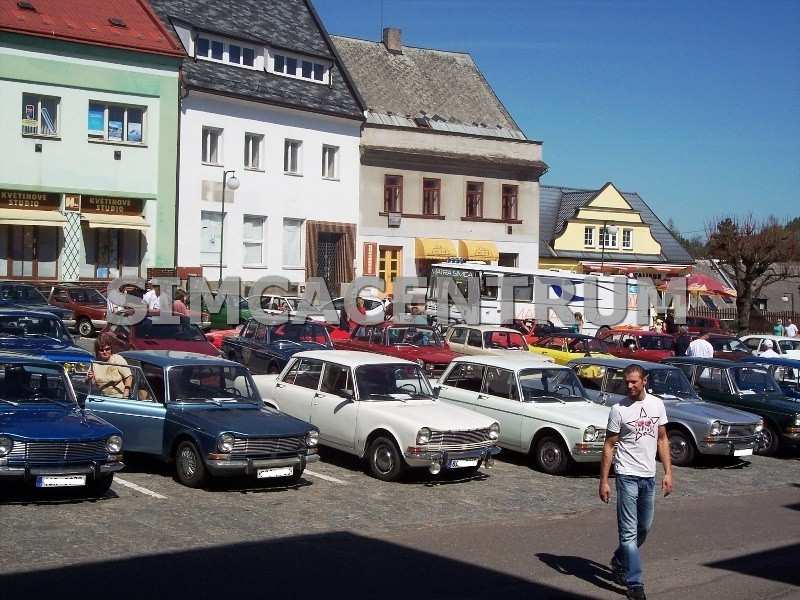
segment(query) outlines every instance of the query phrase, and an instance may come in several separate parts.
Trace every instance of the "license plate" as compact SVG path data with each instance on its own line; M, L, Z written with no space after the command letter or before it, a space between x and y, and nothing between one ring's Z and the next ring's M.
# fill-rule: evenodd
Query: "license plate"
M257 470L257 479L268 478L275 478L291 476L294 472L294 468L290 466L286 467L270 468Z
M36 481L36 487L41 488L66 487L77 487L86 485L86 475L55 475L53 476L37 476Z
M473 458L469 459L453 459L449 461L449 468L461 468L474 467L478 465L479 459L477 458Z
M749 456L753 454L753 450L751 449L739 449L733 451L733 456Z

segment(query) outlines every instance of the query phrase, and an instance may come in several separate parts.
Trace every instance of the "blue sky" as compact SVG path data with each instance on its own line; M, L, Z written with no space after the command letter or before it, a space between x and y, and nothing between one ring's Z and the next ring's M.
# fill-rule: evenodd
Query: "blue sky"
M718 215L749 213L789 218L800 214L800 2L789 0L745 1L649 2L622 0L383 0L383 25L402 27L404 44L470 52L520 126L531 139L541 140L550 172L541 180L545 184L595 188L610 180L626 191L638 191L665 222L671 217L681 231L702 233L708 220ZM313 0L330 33L378 40L381 28L380 0Z

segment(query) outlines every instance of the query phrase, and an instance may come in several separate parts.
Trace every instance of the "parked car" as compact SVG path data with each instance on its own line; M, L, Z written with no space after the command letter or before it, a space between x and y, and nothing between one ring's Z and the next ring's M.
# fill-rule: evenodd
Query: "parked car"
M250 374L242 365L219 358L179 351L132 351L123 353L133 383L130 393L122 397L108 395L93 384L86 399L86 407L120 428L128 441L126 450L155 456L167 462L174 462L178 480L188 487L202 487L210 476L245 476L257 479L279 479L292 482L299 480L307 464L316 461L317 428L264 405Z
M240 335L243 325L238 327L229 329L219 329L204 333L206 338L213 346L219 350L221 350L225 339L229 337Z
M48 300L51 305L61 307L71 311L75 320L77 333L83 337L94 336L99 329L103 329L107 324L107 299L95 289L68 283L55 285L51 290Z
M5 352L12 351L22 353L39 358L61 363L68 373L87 373L94 356L89 352L76 346L72 337L68 332L62 320L49 312L25 310L16 310L0 309L0 350Z
M532 353L550 358L558 364L567 365L571 360L584 356L590 356L611 358L609 351L609 345L603 341L594 337L583 334L569 333L560 333L554 336L543 338L534 346L530 348Z
M309 318L318 321L325 321L325 312L332 310L336 313L338 319L341 320L341 316L344 309L344 297L337 297L327 304L321 307L318 313L309 314ZM379 299L363 296L359 296L364 302L364 308L368 317L384 320L385 316L384 304Z
M674 336L643 330L630 329L620 330L611 328L599 331L597 337L608 344L608 353L618 358L631 358L639 360L656 362L675 355L674 348Z
M227 330L233 327L237 327L252 317L247 299L240 296L231 298L231 301L236 303L236 312L238 315L236 322L232 323L228 322L227 304L223 304L222 308L217 312L209 312L207 306L203 304L203 310L209 313L210 329L220 329Z
M718 334L711 334L708 339L714 349L714 358L733 360L738 360L752 355L751 351L747 346L742 343L740 339L734 336Z
M426 325L412 325L389 323L384 323L372 326L357 326L348 339L334 341L334 345L337 350L350 350L379 353L415 362L423 368L428 376L438 376L458 354L452 351L433 327Z
M115 339L112 345L114 353L130 350L173 350L198 353L216 357L220 356L221 352L207 340L202 330L187 317L180 317L180 322L175 324L158 324L153 321L153 317L146 317L140 323L131 326L114 324L110 324L102 331L111 333Z
M279 376L258 375L254 378L263 396L289 414L309 421L320 428L320 443L353 454L366 461L371 474L380 480L391 481L399 479L408 468L425 467L434 475L444 470L458 470L469 473L476 472L482 465L490 467L492 457L500 451L496 444L500 429L495 419L438 401L435 397L423 369L415 363L389 356L360 352L334 350L297 353Z
M764 341L769 340L772 342L772 349L778 354L786 358L796 359L800 359L800 338L783 336L769 335L747 335L740 338L742 342L747 348L751 350L751 354L757 355L766 350Z
M800 360L778 357L757 357L751 355L746 358L742 359L742 363L751 363L756 364L768 370L776 380L780 386L783 393L788 396L796 399L800 397Z
M471 355L506 355L510 353L528 350L528 345L521 333L511 328L489 325L454 325L448 329L445 339L451 350L460 354Z
M763 428L763 420L755 414L703 401L697 394L682 370L674 366L645 361L615 358L611 359L587 358L574 360L570 365L578 376L591 399L605 406L619 403L628 396L623 371L628 365L635 364L641 366L648 374L647 392L661 398L664 403L668 421L666 425L669 439L672 462L678 466L687 466L694 462L698 454L741 456L751 456L757 444L757 436Z
M726 332L720 319L712 317L686 316L686 325L690 334L701 335L705 333L712 333L725 334Z
M555 335L561 333L569 333L573 331L566 327L561 327L554 325L551 321L539 322L534 322L532 325L525 321L521 320L516 320L510 327L522 333L526 341L530 345L535 345L539 339Z
M269 326L251 318L242 328L239 335L226 338L222 345L222 353L226 358L240 363L249 368L252 374L280 373L293 355L305 350L333 349L333 344L324 325L317 323L287 323Z
M513 356L492 356L486 355L455 358L438 382L439 398L456 405L478 411L498 421L500 425L499 446L529 455L540 470L550 474L560 474L567 471L572 462L597 462L601 460L609 409L601 407L589 401L581 384L573 372L567 367L543 363L533 355L521 353Z
M0 309L12 309L49 312L62 320L67 329L73 329L76 323L73 312L68 309L48 304L47 300L37 288L28 283L10 282L0 282Z
M781 390L778 384L768 371L755 365L718 359L705 359L690 357L675 357L664 361L682 369L694 386L698 393L704 400L728 406L756 414L763 418L764 422L760 445L755 452L770 455L775 454L782 445L797 445L800 441L800 401L786 396Z
M123 469L121 431L93 413L80 407L62 366L54 362L13 353L0 352L0 406L0 479L14 479L33 484L36 488L82 487L92 496L103 496L111 485L114 473Z

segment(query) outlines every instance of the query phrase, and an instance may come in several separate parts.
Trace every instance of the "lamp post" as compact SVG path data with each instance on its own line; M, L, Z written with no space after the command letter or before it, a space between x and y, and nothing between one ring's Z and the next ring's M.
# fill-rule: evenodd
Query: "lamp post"
M612 233L616 236L618 232L618 228L614 226L610 227L607 227L608 221L603 221L601 231L600 229L601 241L601 275L603 274L604 264L604 255L606 244L606 236Z
M223 172L222 191L222 197L220 231L220 246L219 269L218 292L221 288L223 279L223 265L224 243L224 230L225 208L225 203L226 187L234 191L239 188L240 184L238 179L235 175L235 170L227 170ZM230 179L227 178L230 173L231 175Z

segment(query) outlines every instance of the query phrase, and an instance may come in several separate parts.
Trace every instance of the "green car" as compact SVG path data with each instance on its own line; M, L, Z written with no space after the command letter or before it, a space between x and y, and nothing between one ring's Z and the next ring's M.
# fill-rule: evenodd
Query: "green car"
M229 329L235 327L249 319L251 315L247 299L239 296L238 303L239 319L237 323L229 323L227 319L227 305L223 304L222 308L216 313L210 312L204 302L203 310L211 313L210 314L211 329Z
M661 362L681 368L704 400L732 407L756 414L763 418L764 425L760 447L757 452L766 455L773 455L783 446L797 446L800 442L800 400L786 396L773 376L764 368L756 365L725 360L690 357L677 357L665 359Z

